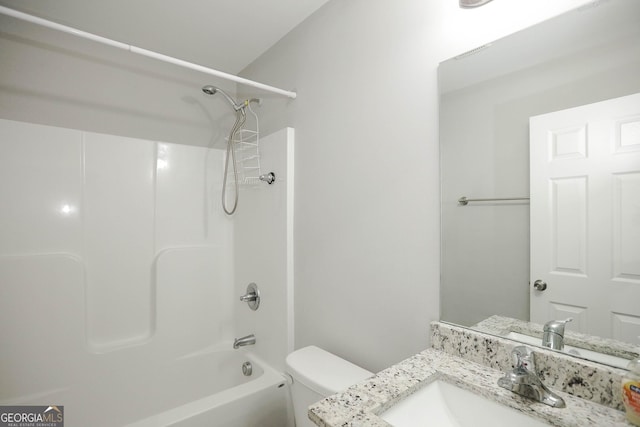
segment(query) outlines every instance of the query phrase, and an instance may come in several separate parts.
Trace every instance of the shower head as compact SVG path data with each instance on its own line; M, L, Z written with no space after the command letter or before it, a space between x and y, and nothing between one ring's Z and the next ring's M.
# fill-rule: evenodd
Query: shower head
M236 111L240 110L240 109L244 108L244 104L237 104L226 92L219 88L211 85L207 85L201 88L203 92L208 95L214 95L219 92L220 92Z
M202 91L206 94L210 95L214 95L218 90L218 88L214 86L210 85L207 85L202 88Z

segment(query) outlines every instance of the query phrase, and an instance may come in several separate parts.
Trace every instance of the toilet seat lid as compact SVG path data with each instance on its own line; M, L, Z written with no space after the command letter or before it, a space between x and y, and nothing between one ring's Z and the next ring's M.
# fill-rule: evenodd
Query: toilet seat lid
M344 390L350 386L367 378L374 374L362 368L333 354L314 346L308 346L295 351L288 355L286 359L287 368L294 380L299 382L323 396L328 396Z

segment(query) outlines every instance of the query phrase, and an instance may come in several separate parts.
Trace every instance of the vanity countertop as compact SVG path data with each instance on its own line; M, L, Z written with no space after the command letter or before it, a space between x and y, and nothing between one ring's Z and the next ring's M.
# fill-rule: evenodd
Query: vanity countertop
M345 391L329 397L311 406L309 410L309 416L318 426L329 427L390 427L388 423L377 416L401 400L428 384L436 380L443 380L525 413L555 426L564 427L603 426L629 426L623 412L604 406L552 389L565 400L567 407L562 409L553 408L517 395L498 386L497 382L503 372L433 349L428 349L382 371L369 379L354 385Z

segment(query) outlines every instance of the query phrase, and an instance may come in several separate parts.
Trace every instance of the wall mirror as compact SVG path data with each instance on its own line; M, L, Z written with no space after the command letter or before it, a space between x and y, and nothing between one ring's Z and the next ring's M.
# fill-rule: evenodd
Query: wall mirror
M441 239L442 261L441 288L441 320L502 335L538 342L545 321L572 318L566 327L567 340L578 348L619 355L624 361L640 351L640 100L640 65L640 2L632 0L611 0L594 2L439 64L441 171ZM546 173L562 162L573 165L559 175L551 176ZM580 168L586 164L600 172L599 178ZM589 358L583 351L574 349L572 354ZM596 157L600 150L610 157ZM600 170L615 162L614 169Z

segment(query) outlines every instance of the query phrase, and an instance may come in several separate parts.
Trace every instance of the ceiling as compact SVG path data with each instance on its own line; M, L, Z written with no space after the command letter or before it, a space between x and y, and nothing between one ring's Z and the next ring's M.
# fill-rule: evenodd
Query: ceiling
M182 0L178 1L166 0L57 0L53 1L33 0L0 0L1 5L46 19L128 44L147 49L229 73L236 74L256 59L276 42L329 0Z

